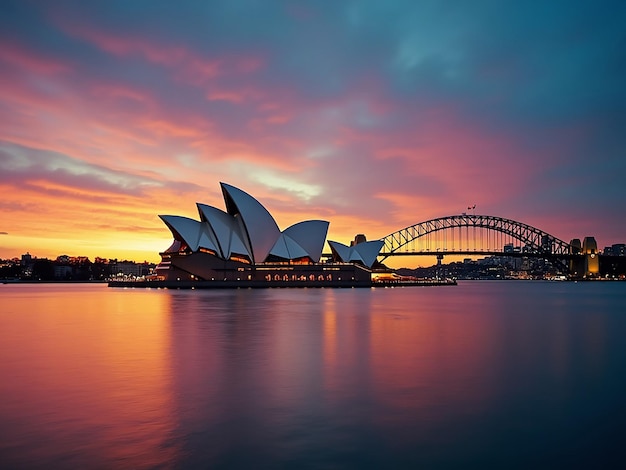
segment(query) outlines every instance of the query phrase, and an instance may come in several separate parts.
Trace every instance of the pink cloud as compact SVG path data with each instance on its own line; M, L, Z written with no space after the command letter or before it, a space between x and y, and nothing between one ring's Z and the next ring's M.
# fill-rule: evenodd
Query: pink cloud
M226 55L210 57L199 53L182 44L174 46L156 41L129 35L123 36L104 31L95 27L72 24L62 20L59 25L68 33L80 38L94 45L103 51L118 57L125 57L137 55L154 64L161 65L173 70L173 77L181 82L199 86L220 76L231 75L251 74L259 70L264 65L264 60L260 57L251 55L237 56L230 56Z
M61 21L60 25L64 31L97 46L101 50L116 56L127 56L135 54L143 57L150 62L168 66L173 66L181 63L189 58L189 53L185 48L154 44L142 38L137 37L116 35L111 33L106 32L95 27L86 25L70 24L65 21Z
M157 102L153 95L144 89L141 89L124 84L116 83L96 82L89 85L89 92L93 95L101 99L126 99L147 105L152 108L156 108Z
M209 60L197 57L188 57L185 61L181 63L175 73L175 77L180 81L198 86L203 84L210 80L215 78L224 73L223 68L224 66L221 60Z
M33 51L10 43L4 43L0 50L0 61L12 67L15 67L22 71L38 75L44 75L48 76L61 74L70 70L69 65L57 59L51 59Z
M262 98L265 95L259 90L251 87L245 86L238 89L232 88L226 88L212 87L207 93L207 99L210 101L225 101L237 104L241 104L250 101L256 101Z
M255 72L263 68L265 64L265 60L258 56L250 56L248 57L238 57L235 61L235 68L240 72L247 75Z

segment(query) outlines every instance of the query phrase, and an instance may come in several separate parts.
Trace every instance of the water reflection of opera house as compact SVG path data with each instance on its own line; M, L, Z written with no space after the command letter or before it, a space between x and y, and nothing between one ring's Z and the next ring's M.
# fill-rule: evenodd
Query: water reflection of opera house
M199 220L171 215L160 216L173 234L174 240L170 247L161 254L162 261L156 268L155 279L165 281L223 281L282 282L371 283L372 268L383 243L380 239L368 242L360 235L351 246L328 240L333 258L321 263L322 252L326 238L329 222L321 220L308 220L297 223L281 231L271 214L254 198L242 190L221 182L226 211L205 204L197 203Z

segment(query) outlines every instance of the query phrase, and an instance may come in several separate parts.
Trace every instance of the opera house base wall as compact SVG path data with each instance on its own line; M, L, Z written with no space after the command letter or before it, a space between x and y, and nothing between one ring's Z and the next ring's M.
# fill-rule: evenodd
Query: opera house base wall
M191 254L173 253L164 253L162 262L157 268L157 275L156 280L174 282L188 281L193 282L203 281L224 282L278 283L283 286L295 284L300 285L305 282L309 283L334 285L338 283L356 283L371 284L371 270L353 263L331 263L299 264L291 262L264 263L255 265L231 260L223 260L210 254L201 252L189 253Z
M373 286L372 281L354 281L350 280L340 281L250 281L246 280L234 281L160 281L110 281L108 287L126 287L180 289L248 289L275 288L369 288Z

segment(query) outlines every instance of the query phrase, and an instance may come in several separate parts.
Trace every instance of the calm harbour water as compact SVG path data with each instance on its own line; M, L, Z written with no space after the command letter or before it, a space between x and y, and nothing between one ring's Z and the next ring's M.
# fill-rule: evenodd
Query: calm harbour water
M112 289L100 284L0 285L0 468L492 468L622 468L626 458L626 282L571 283L480 281L445 287L378 289L285 289L200 291Z

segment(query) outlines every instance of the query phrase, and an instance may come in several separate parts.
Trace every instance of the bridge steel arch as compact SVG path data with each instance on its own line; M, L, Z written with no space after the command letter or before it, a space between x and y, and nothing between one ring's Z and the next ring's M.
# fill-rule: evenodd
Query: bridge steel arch
M388 257L412 241L435 232L462 227L471 227L482 228L505 234L521 242L526 248L527 253L537 255L541 254L553 257L566 257L571 254L570 244L544 231L524 223L505 218L485 215L463 214L437 218L418 223L404 228L388 235L381 239L384 243L379 254L383 261Z

